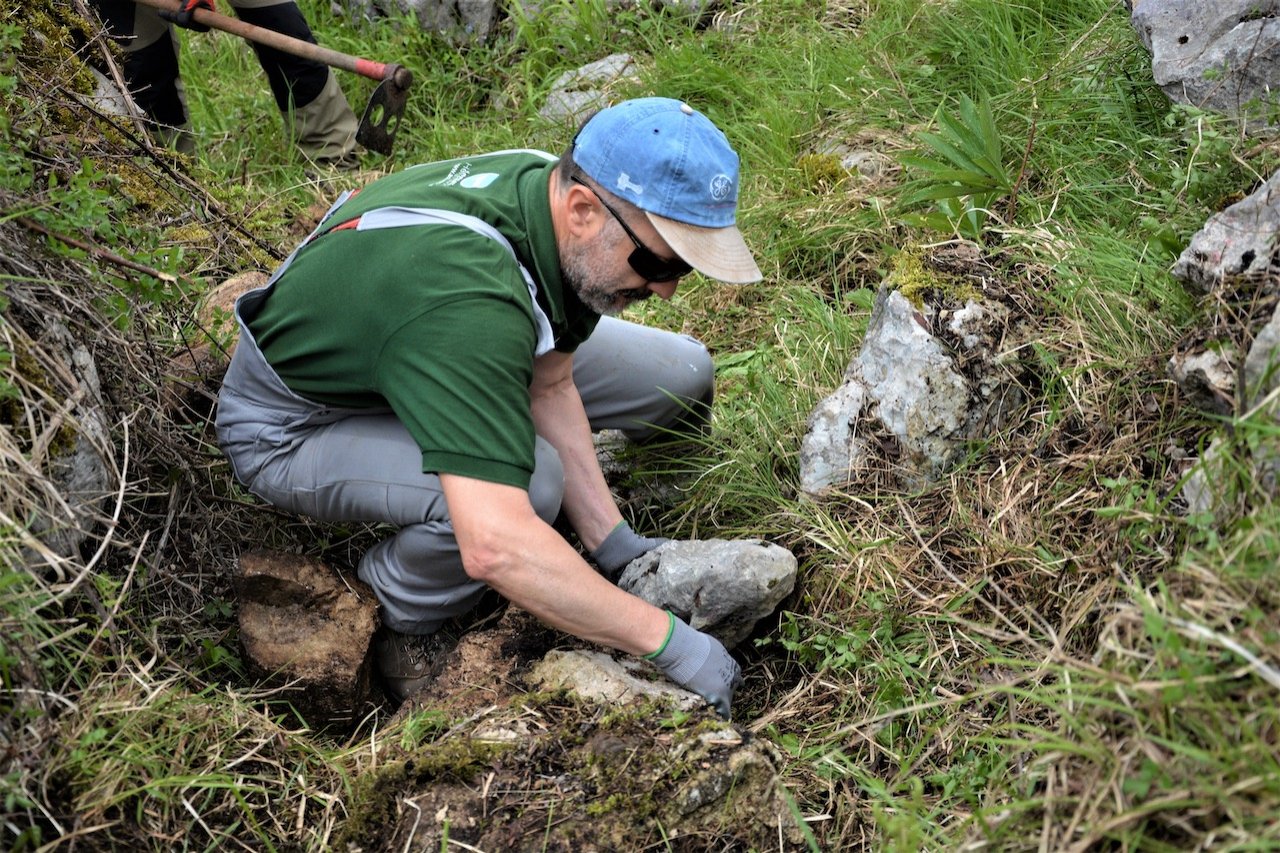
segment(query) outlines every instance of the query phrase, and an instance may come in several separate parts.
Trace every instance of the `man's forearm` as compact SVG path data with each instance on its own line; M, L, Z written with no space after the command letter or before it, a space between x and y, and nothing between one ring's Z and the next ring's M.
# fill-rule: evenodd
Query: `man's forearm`
M537 433L557 450L564 468L565 482L563 509L585 547L592 550L599 546L622 518L602 473L595 452L588 421L580 398L575 387L569 382L533 395L532 414Z
M524 492L514 488L448 475L440 475L467 574L483 582L546 623L578 637L637 655L649 654L663 645L669 626L667 613L616 587L598 575L561 536L532 512Z
M729 717L733 692L741 678L740 669L720 641L632 594L623 591L598 575L559 534L536 514L524 489L442 473L440 479L447 501L465 571L548 624L586 640L603 644L630 654L647 656L674 682L701 695L725 717Z

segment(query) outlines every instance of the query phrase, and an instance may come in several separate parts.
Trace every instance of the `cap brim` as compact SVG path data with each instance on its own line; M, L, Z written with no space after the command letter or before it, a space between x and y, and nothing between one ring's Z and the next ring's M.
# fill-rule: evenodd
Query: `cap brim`
M714 279L729 283L738 284L760 281L763 277L741 233L736 226L717 228L702 227L676 221L645 211L647 218L676 254L696 270Z

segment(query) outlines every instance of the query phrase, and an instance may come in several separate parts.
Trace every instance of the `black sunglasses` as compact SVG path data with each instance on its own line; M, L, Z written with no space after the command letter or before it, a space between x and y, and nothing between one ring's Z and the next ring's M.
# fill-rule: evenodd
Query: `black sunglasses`
M660 283L674 281L692 272L692 267L679 258L669 259L661 258L644 245L616 211L587 183L575 175L572 180L588 189L621 226L636 247L627 259L631 268L647 282Z

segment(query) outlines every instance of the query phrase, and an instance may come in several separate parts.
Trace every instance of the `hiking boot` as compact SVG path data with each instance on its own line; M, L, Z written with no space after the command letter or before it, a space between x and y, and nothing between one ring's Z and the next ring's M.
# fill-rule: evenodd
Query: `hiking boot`
M451 640L444 632L422 635L404 634L383 626L378 631L374 639L375 666L381 678L387 695L399 704L435 679L445 656L456 643L456 638Z

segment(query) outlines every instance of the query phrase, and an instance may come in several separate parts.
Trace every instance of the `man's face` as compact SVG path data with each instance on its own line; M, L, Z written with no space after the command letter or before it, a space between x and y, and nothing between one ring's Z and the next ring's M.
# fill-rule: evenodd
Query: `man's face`
M656 294L669 300L676 290L678 281L648 282L633 270L627 259L634 248L632 241L618 224L610 220L610 215L606 212L605 224L593 239L575 243L563 252L561 258L562 276L585 306L600 315L616 315L634 302L641 301ZM674 253L646 221L642 226L632 226L634 230L644 229L647 233L642 237L653 250L671 258Z
M585 306L600 315L616 315L634 302L649 298L653 294L643 282L636 286L637 277L624 260L619 264L617 260L621 247L616 237L627 238L617 229L608 229L595 240L577 243L561 257L562 276Z

